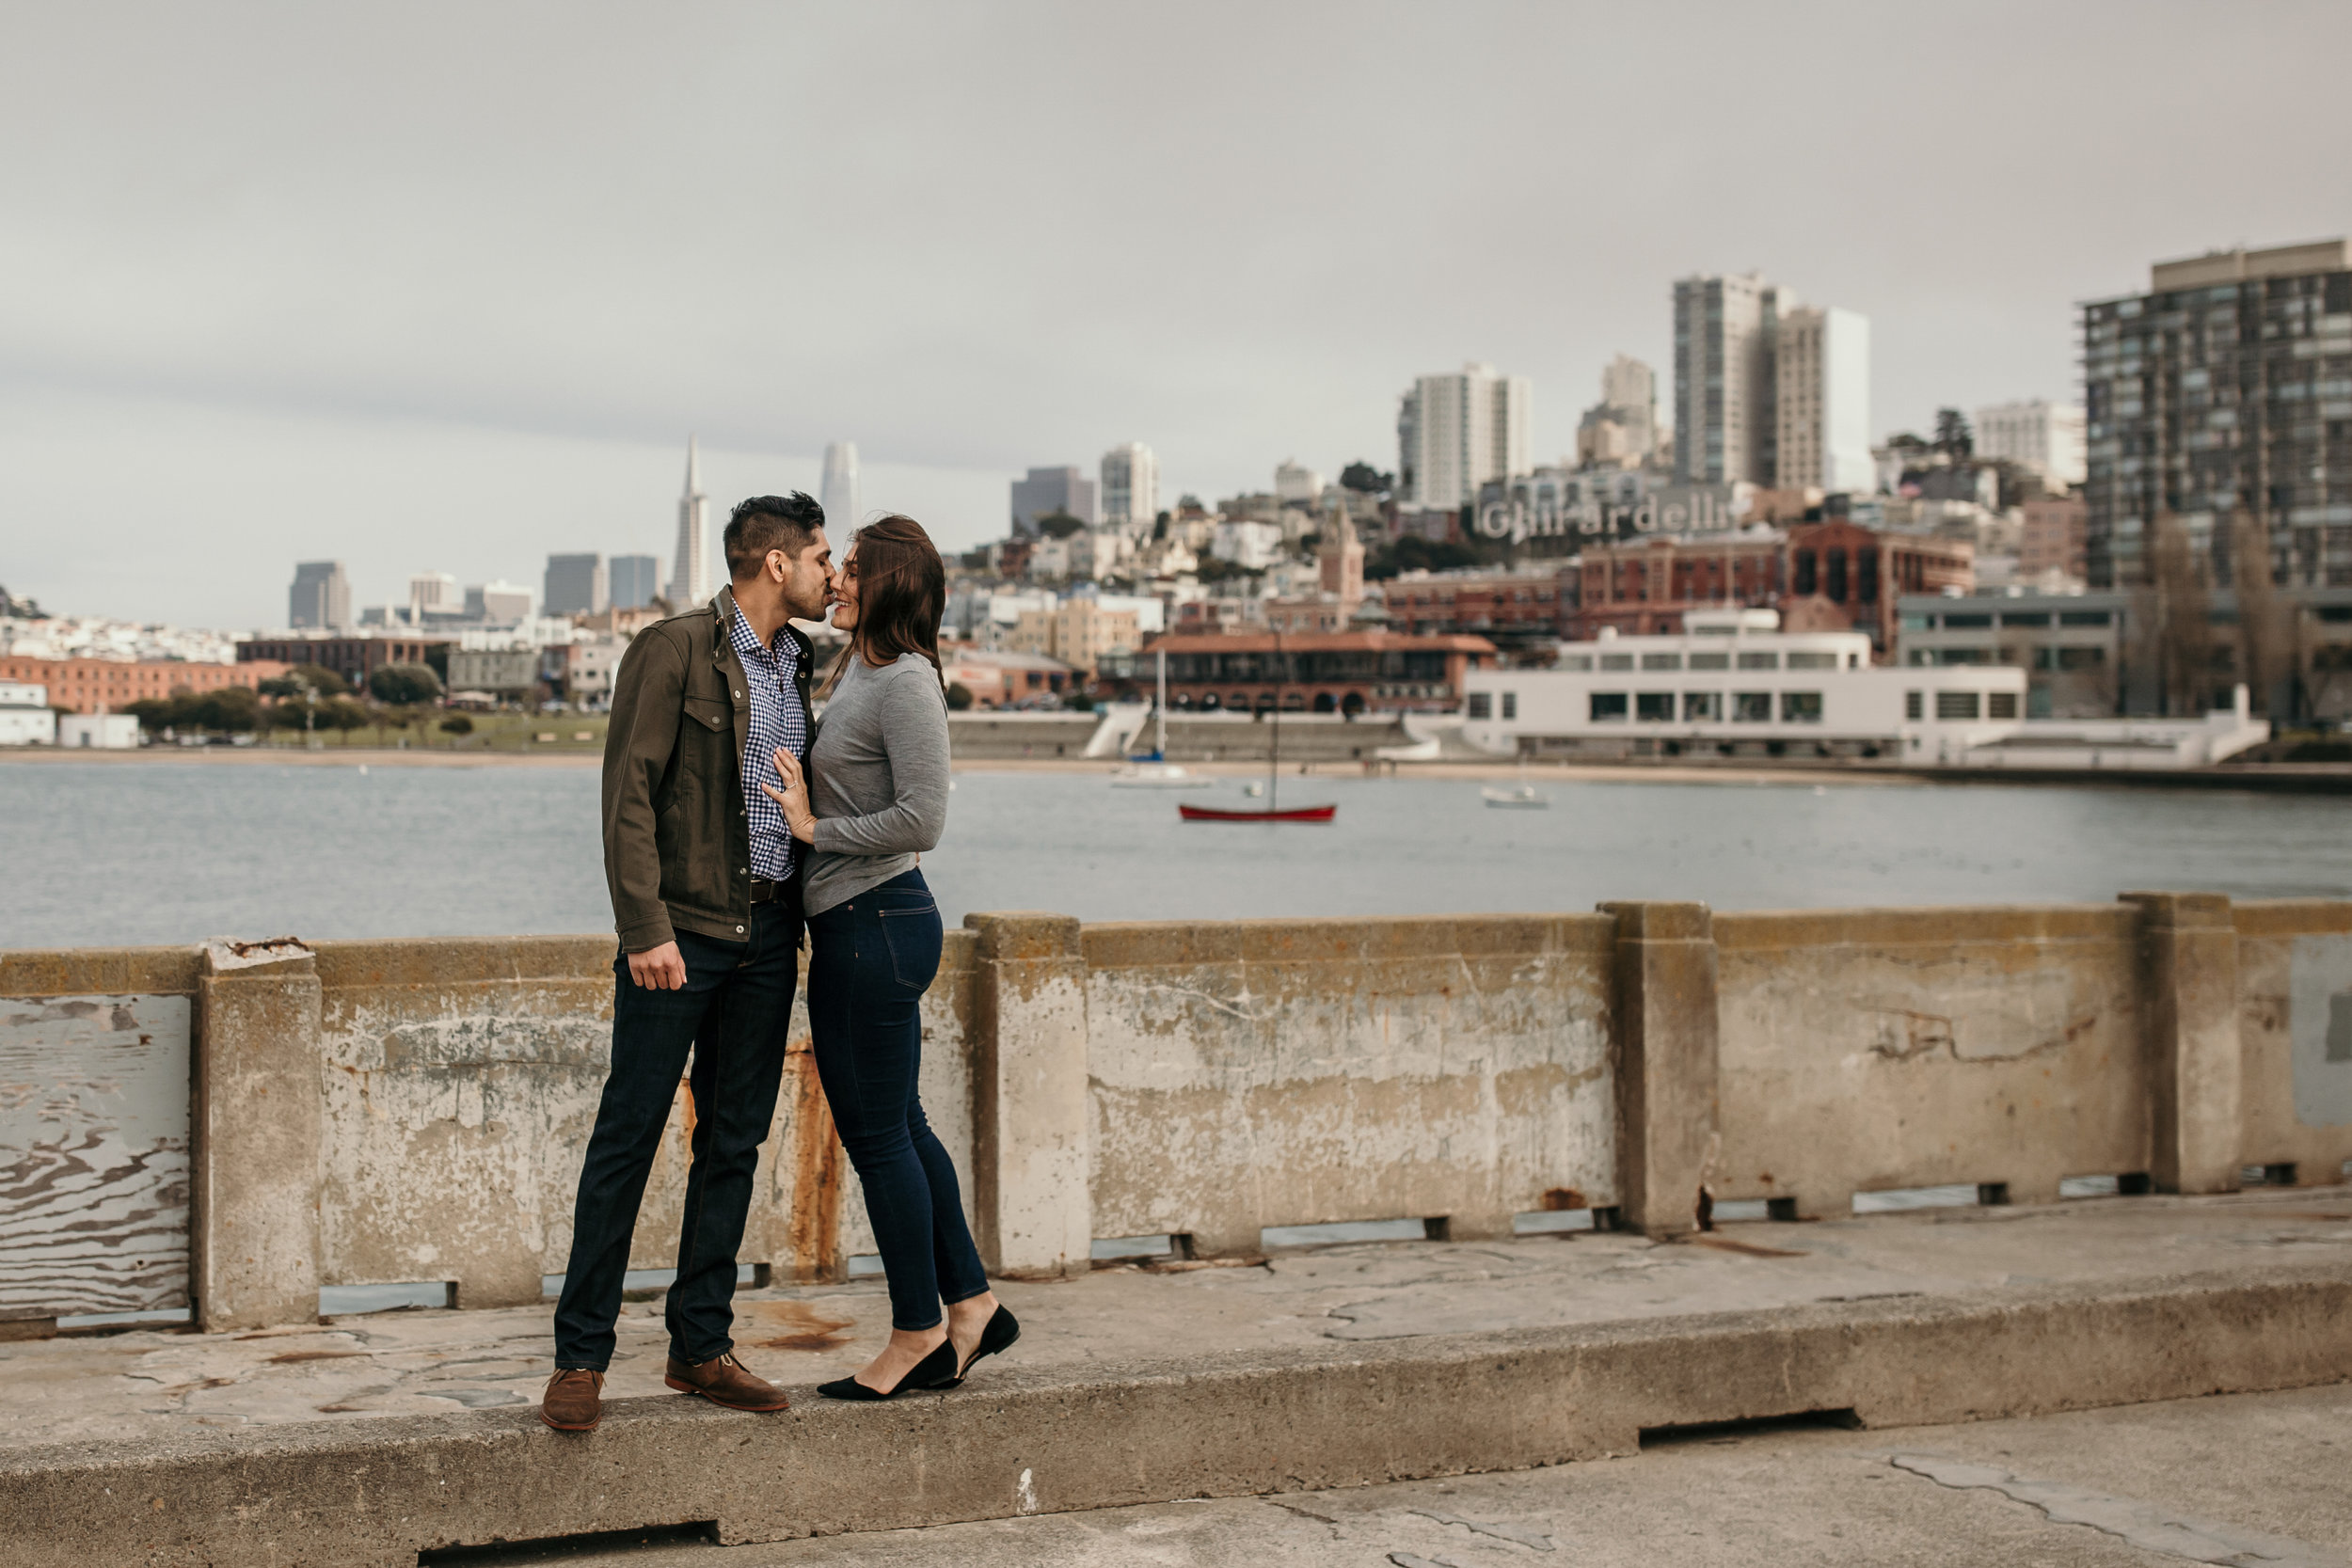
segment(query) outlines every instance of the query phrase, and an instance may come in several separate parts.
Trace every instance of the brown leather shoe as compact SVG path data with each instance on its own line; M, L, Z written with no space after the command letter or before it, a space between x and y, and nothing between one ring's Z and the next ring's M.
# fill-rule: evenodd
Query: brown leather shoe
M788 1409L788 1402L781 1389L746 1370L731 1353L700 1364L690 1364L673 1356L666 1361L665 1385L677 1391L697 1394L726 1408L754 1413L771 1413Z
M559 1431L590 1431L598 1424L601 1415L600 1394L605 1374L585 1369L558 1369L550 1378L544 1392L539 1413L544 1423Z

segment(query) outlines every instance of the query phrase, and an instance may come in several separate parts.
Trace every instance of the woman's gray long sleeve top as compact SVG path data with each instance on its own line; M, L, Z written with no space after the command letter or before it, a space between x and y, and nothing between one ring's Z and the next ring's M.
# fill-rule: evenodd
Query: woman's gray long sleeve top
M944 832L950 770L947 712L938 673L925 657L910 652L880 669L847 650L848 667L826 705L807 758L811 804L817 822L805 889L804 911L813 916L914 867L919 854L935 847Z

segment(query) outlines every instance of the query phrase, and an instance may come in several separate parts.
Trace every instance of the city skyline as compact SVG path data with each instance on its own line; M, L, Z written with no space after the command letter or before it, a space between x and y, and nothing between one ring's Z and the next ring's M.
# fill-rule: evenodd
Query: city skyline
M565 35L563 71L536 70L545 30L526 15L476 19L462 60L445 46L459 11L299 15L264 27L214 26L166 7L32 16L1 68L0 123L40 152L0 174L19 287L0 306L0 515L16 519L4 580L54 605L218 625L264 625L283 613L283 580L246 585L237 562L342 558L369 601L419 562L474 557L467 574L533 582L551 548L671 550L658 521L675 495L675 431L703 432L714 509L753 492L818 487L823 441L855 430L867 504L909 511L955 549L997 532L1008 482L1037 462L1080 463L1125 439L1152 447L1167 492L1253 489L1285 455L1327 471L1392 451L1395 390L1413 374L1478 358L1535 383L1534 459L1570 452L1597 369L1623 352L1671 374L1671 279L1756 270L1871 320L1875 437L1928 424L1935 408L2076 398L2075 305L2136 289L2150 261L2352 230L2352 198L2287 163L2242 168L2211 124L2245 113L2291 146L2333 146L2327 71L2352 34L2340 7L1990 8L1960 37L1927 17L1826 6L1727 20L1694 40L1670 21L1593 8L1495 6L1481 20L1309 6L1150 20L1032 5L951 17L915 36L864 11L695 12L681 57L675 18L607 16ZM1111 188L1151 197L1170 237L1105 269L1087 250L1014 244L1038 203ZM781 51L821 60L887 52L918 113L861 115L856 72L823 72L784 116L755 65ZM1750 138L1754 84L1821 74L1842 82L1839 115L1774 119L1767 179L1723 150ZM2196 119L2131 113L2139 83L2193 61L2209 76ZM1067 102L1009 100L987 85L1042 54L1069 63ZM1356 243L1401 192L1415 192L1412 245ZM854 257L790 241L819 212L862 236ZM1957 157L1948 119L1918 111L1936 91L1982 104ZM1454 122L1377 107L1459 98L1484 108ZM1556 62L1572 56L1617 63L1564 92ZM1013 201L975 170L1018 169ZM1156 118L1126 112L1140 91L1170 105ZM1230 117L1224 100L1280 107Z

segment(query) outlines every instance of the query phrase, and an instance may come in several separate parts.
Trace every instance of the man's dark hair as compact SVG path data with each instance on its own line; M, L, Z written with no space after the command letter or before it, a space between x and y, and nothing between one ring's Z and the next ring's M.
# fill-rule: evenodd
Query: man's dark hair
M731 579L740 582L755 573L771 551L781 549L789 557L799 557L824 524L823 507L803 492L794 491L788 497L762 496L747 499L733 509L723 535L723 546Z

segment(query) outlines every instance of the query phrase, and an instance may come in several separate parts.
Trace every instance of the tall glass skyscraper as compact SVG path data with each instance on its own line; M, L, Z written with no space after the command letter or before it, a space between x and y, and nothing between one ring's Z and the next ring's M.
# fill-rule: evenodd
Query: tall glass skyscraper
M829 444L825 451L819 498L829 533L838 549L840 542L861 520L860 489L857 451L854 442L837 441Z

